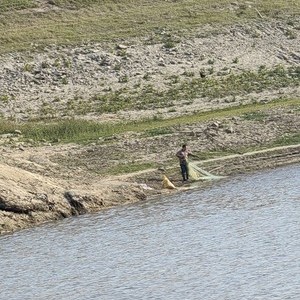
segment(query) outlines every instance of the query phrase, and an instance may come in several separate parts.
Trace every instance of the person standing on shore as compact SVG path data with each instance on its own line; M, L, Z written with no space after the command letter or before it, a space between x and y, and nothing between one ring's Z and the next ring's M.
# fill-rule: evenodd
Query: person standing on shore
M183 182L185 182L189 179L188 160L188 156L192 156L197 157L197 156L191 153L186 144L184 144L180 150L176 153L176 155L179 159L179 163L180 165Z

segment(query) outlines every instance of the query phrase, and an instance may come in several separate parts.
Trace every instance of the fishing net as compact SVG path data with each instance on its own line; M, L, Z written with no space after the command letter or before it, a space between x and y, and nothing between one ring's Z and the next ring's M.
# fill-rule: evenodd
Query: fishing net
M195 180L214 180L222 178L224 178L224 176L218 176L210 173L197 166L195 163L191 162L188 163L188 168L189 178Z

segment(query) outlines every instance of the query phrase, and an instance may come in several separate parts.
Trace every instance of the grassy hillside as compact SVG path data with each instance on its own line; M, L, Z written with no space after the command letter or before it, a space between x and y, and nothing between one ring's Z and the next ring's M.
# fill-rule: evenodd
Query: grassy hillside
M69 44L90 41L111 41L117 39L126 39L132 37L151 36L153 43L161 39L160 32L166 29L171 35L175 34L179 37L185 35L194 28L208 24L219 25L228 24L261 18L284 18L288 15L288 21L292 22L294 17L300 14L300 2L291 0L257 1L250 5L246 2L222 0L215 1L207 0L180 0L176 1L138 0L53 0L2 0L0 6L0 53L18 50L30 49L34 47L42 47L49 44Z
M33 62L27 57L14 59L20 64L15 66L11 77L7 77L11 72L3 73L10 86L15 78L21 78L21 83L26 82L30 97L22 99L22 94L26 92L20 84L21 95L16 94L17 85L0 90L0 107L8 116L7 107L12 107L10 120L2 121L0 125L0 133L9 133L18 128L23 132L26 139L41 140L52 140L84 142L104 136L127 131L154 130L155 134L166 133L170 125L200 121L206 118L213 118L224 113L215 103L229 97L233 107L231 111L225 110L227 116L244 113L239 106L245 100L237 100L241 95L248 100L255 96L252 105L241 108L251 112L257 110L256 103L262 100L262 92L280 91L278 98L287 98L286 103L295 106L299 112L299 101L295 92L299 86L300 69L296 62L298 56L297 51L290 54L288 46L281 60L287 62L286 66L274 65L270 69L261 63L255 70L243 69L236 56L231 62L229 66L225 66L225 54L215 54L221 66L219 72L215 69L215 58L206 57L200 64L201 57L194 55L194 62L209 71L204 80L198 71L191 71L188 57L184 73L166 74L156 80L161 84L165 81L165 87L155 86L144 65L128 75L122 71L127 69L126 58L132 58L132 62L143 60L143 56L132 57L123 50L110 55L117 59L108 66L103 66L102 55L99 61L100 70L94 77L103 78L103 82L95 82L100 87L92 96L75 96L67 100L53 95L53 86L62 91L80 70L74 62L69 61L72 57L59 56L59 52L50 53L47 60ZM23 50L41 50L48 45L58 44L67 45L79 43L126 41L131 38L137 38L145 44L163 43L165 49L181 40L188 41L190 36L195 37L195 31L209 26L211 35L223 29L222 25L242 25L248 22L254 23L259 20L281 20L277 31L284 32L285 39L294 44L299 31L300 1L286 0L263 1L199 0L77 0L1 0L0 5L0 54ZM162 120L158 114L154 117L137 122L103 125L86 121L65 121L55 116L58 110L62 116L98 116L132 110L156 110L163 108L175 112L177 108L195 104L197 99L205 99L211 103L212 113L203 112L200 108L195 108L195 114ZM14 109L18 108L20 112L31 109L29 102L35 107L40 107L36 117L31 117L29 111L26 124L15 124ZM251 42L248 47L257 48L258 55L266 48L258 48L261 39L250 34L241 37L241 44L248 38ZM112 89L104 78L106 68L119 80ZM99 66L95 65L83 73L84 76L90 76ZM45 88L46 96L37 97L34 104L34 95ZM184 61L182 57L177 61L169 62L169 65L179 65ZM161 70L150 65L148 70L158 69L154 75L164 74ZM270 27L265 29L264 36L268 36ZM85 65L91 65L90 61L85 60ZM283 30L280 24L288 24ZM85 89L90 90L92 85L87 85ZM132 80L139 80L130 86ZM291 57L295 60L289 65ZM57 72L61 77L53 76ZM281 46L282 38L277 45ZM211 48L205 51L210 54ZM226 43L226 51L230 52ZM14 68L8 64L9 70ZM267 49L267 54L273 50ZM51 62L51 56L56 57ZM50 121L46 125L41 123ZM201 34L206 34L204 29Z
M219 109L201 113L196 113L192 115L182 116L176 118L164 119L151 119L132 122L111 124L110 123L100 124L97 122L82 120L63 120L45 123L43 122L30 122L22 124L9 121L2 121L0 124L0 134L13 132L18 129L23 133L25 140L30 139L37 142L42 140L68 142L84 143L92 141L96 141L99 137L109 137L118 134L128 132L143 132L152 136L156 136L171 133L171 127L181 124L192 124L215 119L220 119L232 116L241 116L244 118L264 122L264 111L276 108L285 107L292 110L299 110L299 99L284 99L266 103L257 103L253 104L236 106L224 109ZM298 133L296 142L298 143L300 137Z

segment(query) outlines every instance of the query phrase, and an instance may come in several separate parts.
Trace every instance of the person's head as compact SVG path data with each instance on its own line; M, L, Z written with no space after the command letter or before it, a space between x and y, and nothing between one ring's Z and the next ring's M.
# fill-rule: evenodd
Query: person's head
M186 150L187 149L187 145L185 144L183 144L182 147L183 150Z

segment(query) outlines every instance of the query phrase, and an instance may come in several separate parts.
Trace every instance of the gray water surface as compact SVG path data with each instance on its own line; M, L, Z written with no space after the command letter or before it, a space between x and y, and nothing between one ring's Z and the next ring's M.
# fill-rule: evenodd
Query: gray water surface
M190 192L111 209L94 215L82 216L0 237L0 299L48 299L183 299L248 300L260 299L267 300L300 299L300 165L295 165L274 170L229 178L213 183L210 187Z

